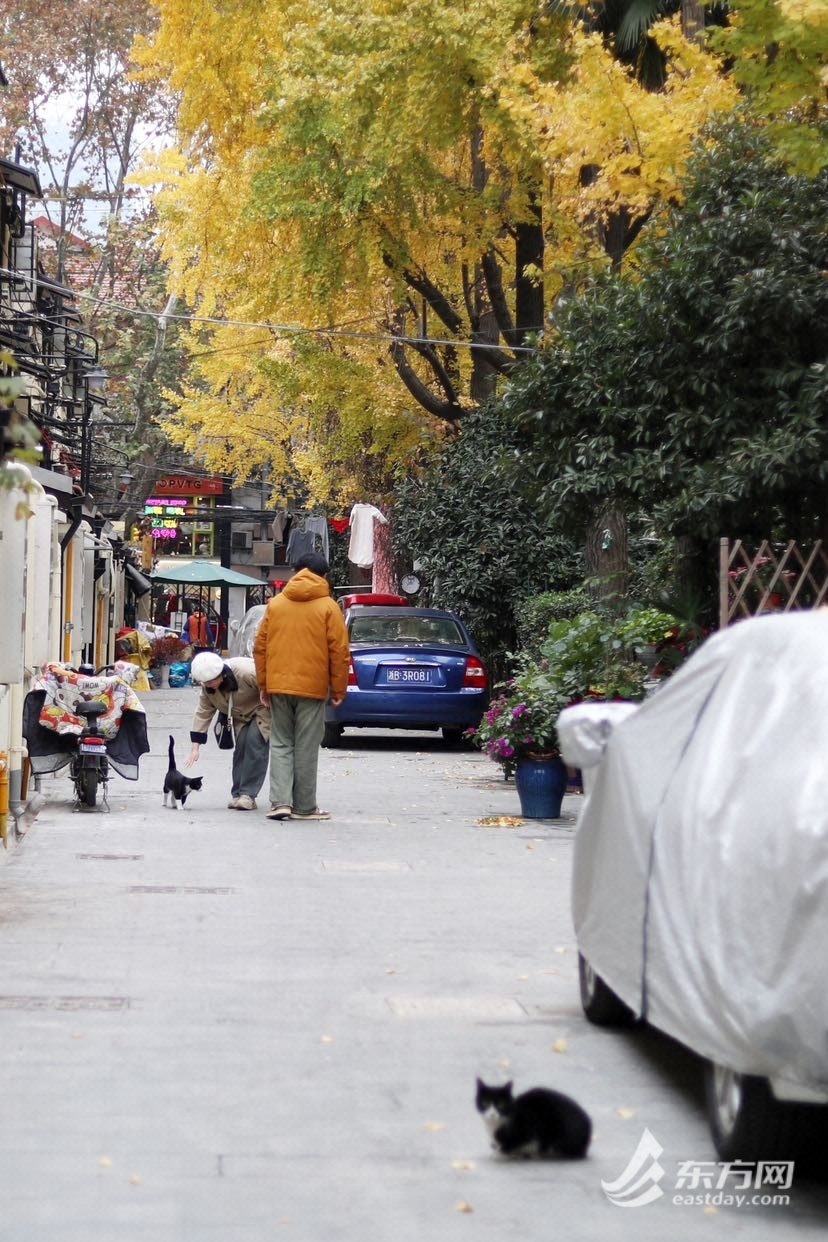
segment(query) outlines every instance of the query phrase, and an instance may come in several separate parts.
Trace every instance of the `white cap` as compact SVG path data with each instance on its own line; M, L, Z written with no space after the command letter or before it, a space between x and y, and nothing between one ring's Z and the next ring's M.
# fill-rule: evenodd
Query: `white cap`
M222 675L224 670L224 662L218 654L208 651L196 654L193 658L191 666L191 676L193 681L203 683L214 679Z

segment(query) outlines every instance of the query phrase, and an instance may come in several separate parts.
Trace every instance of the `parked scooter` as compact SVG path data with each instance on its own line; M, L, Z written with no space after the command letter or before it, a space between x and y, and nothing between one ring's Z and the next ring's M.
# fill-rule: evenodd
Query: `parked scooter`
M84 719L85 724L78 738L77 749L70 760L70 775L73 782L77 804L89 807L96 806L99 785L102 789L104 802L107 802L109 773L109 765L106 739L100 729L100 717L107 712L107 704L99 698L79 699L75 706L75 713ZM77 670L79 675L93 677L111 673L114 666L105 666L96 673L93 665L80 665Z
M119 661L96 672L93 666L83 665L76 669L68 665L52 663L45 666L24 704L24 729L32 770L36 777L48 772L55 773L68 764L77 808L94 808L101 794L103 806L108 809L108 785L111 768L127 779L137 780L139 756L149 750L144 709L130 683L139 671L135 665Z

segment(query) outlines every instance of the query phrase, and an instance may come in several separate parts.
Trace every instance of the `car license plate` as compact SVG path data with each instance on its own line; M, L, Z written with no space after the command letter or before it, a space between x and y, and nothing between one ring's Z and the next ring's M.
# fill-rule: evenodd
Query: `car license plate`
M85 754L93 754L101 756L105 754L105 746L101 744L93 744L81 742L79 746L80 753Z
M388 667L383 670L384 674L384 682L389 685L408 684L416 685L431 684L436 680L435 676L436 670L428 667Z

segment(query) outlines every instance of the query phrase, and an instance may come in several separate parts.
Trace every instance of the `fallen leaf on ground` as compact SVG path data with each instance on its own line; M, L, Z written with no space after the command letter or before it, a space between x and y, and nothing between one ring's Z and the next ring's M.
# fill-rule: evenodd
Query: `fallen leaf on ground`
M438 1132L444 1130L446 1127L445 1123L437 1121L429 1121L424 1124L425 1129L431 1132Z
M458 1171L472 1171L477 1167L474 1161L468 1161L457 1160L452 1163L452 1168Z
M568 1050L568 1041L564 1038L560 1038L553 1043L552 1048L556 1053L566 1053Z
M505 1069L509 1069L511 1066L511 1061L507 1058L503 1058L498 1063L498 1067Z
M136 1174L132 1174L129 1178L129 1183L134 1185L138 1185L142 1184L142 1178Z
M109 1168L107 1167L112 1167L112 1160L107 1156L100 1157L98 1162L100 1167Z
M481 826L519 827L523 825L523 821L520 817L508 816L488 816L477 820L476 823Z
M618 1116L623 1119L630 1119L635 1116L635 1110L627 1107L620 1107L615 1110Z
M334 1038L329 1035L323 1035L321 1038L321 1042L328 1044L332 1044L334 1042Z
M460 1201L455 1206L455 1211L462 1213L473 1213L474 1209L467 1201Z

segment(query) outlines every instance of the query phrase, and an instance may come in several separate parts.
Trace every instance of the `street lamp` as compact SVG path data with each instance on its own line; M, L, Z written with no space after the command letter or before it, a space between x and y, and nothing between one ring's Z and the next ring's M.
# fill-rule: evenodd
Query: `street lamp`
M106 399L103 391L109 378L107 372L100 367L96 360L93 365L81 373L84 395L82 414L81 441L81 461L80 480L81 490L84 495L89 493L91 478L91 425L93 404L105 404Z
M93 367L85 371L83 376L87 389L92 400L98 400L103 401L102 393L109 379L108 373L96 363Z

